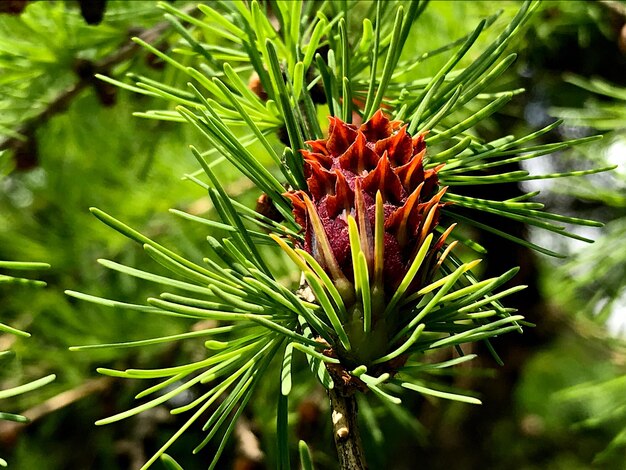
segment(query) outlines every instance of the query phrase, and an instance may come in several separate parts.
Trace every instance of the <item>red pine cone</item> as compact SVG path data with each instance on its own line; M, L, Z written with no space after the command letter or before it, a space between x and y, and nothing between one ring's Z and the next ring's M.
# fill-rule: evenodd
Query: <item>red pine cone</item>
M384 205L384 257L383 274L385 297L391 297L404 276L423 241L437 227L441 208L444 204L440 202L447 188L438 189L437 173L443 165L424 171L423 160L426 152L425 133L412 138L407 132L407 126L398 121L391 121L379 110L372 118L360 126L345 123L336 117L330 117L329 138L306 142L312 150L301 150L305 163L308 191L291 191L286 194L292 201L295 218L305 231L304 248L336 279L337 267L349 281L353 279L353 273L347 219L349 214L356 218L360 231L368 240L365 245L370 247L369 264L373 250L377 191L381 193ZM435 254L443 245L447 231L431 248L421 270L421 278L433 265ZM330 246L335 263L324 255L324 243ZM323 228L323 235L315 229L316 213ZM315 215L309 211L314 207Z

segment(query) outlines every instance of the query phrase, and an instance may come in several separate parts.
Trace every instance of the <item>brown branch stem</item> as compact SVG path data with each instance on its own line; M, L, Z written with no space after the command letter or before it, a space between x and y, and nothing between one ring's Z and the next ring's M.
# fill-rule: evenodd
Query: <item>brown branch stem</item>
M358 411L356 396L357 390L341 384L341 380L338 376L335 381L335 387L327 390L330 402L333 437L338 455L340 470L367 470L367 464L364 456L357 419ZM307 284L303 273L302 275L299 288L296 294L299 298L312 303L316 301L315 296L311 289Z
M356 395L353 393L349 395L342 394L340 388L334 388L327 391L330 400L332 424L333 424L333 436L339 459L339 468L342 470L364 470L368 468L365 460L357 420L357 406Z

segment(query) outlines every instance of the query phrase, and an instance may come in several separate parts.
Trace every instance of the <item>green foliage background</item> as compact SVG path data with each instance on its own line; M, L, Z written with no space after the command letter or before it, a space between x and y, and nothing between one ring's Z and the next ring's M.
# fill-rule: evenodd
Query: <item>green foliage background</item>
M67 110L33 127L26 153L38 158L29 171L16 170L17 151L11 147L0 154L0 260L44 260L53 268L37 275L49 285L44 289L0 285L0 320L33 333L29 340L0 335L0 351L12 347L15 359L0 358L0 390L55 372L57 380L41 390L10 401L10 411L23 411L67 391L76 396L88 382L102 387L20 428L0 423L0 453L16 468L136 468L181 424L160 409L107 427L95 427L92 422L129 407L138 383L97 378L95 367L156 367L195 357L202 351L201 342L133 350L111 350L77 354L67 350L71 345L113 342L181 332L186 328L175 319L149 320L137 312L118 312L75 301L63 294L64 288L131 301L153 294L148 284L104 269L95 260L104 257L148 271L153 266L141 250L94 219L87 209L95 205L163 243L200 259L205 255L205 231L168 213L172 207L207 216L212 210L204 191L181 177L198 169L186 146L199 138L190 126L139 119L131 113L164 106L157 99L117 90L114 106L104 106L92 84L72 98ZM590 468L593 462L601 468L622 468L626 439L624 428L626 402L624 331L626 312L626 249L622 241L626 230L626 173L623 165L613 173L543 186L544 202L556 212L608 222L604 229L584 234L599 241L593 246L563 245L573 256L564 263L527 254L537 270L541 300L546 306L531 339L509 357L514 369L484 363L488 369L466 371L471 381L482 383L485 390L505 381L513 394L504 398L506 412L484 405L487 435L458 435L473 430L467 405L418 401L394 418L384 417L379 405L361 404L366 445L383 449L371 456L372 467L399 468L420 452L431 468L475 468L476 462L487 462L489 468ZM607 134L603 142L541 159L550 171L626 163L626 115L616 115L620 97L601 95L587 80L594 75L626 87L626 53L618 49L619 28L626 18L596 2L545 2L514 48L521 52L515 67L500 80L502 85L526 87L527 91L478 130L486 137L536 129L558 114L569 119L556 136L564 138L590 134L594 125ZM127 44L130 36L161 21L161 13L151 1L132 2L110 1L101 26L86 26L73 2L32 2L21 17L0 16L0 131L9 138L77 80L77 59L101 60ZM449 2L432 2L410 40L416 50L405 50L405 56L436 48L470 31L479 20L494 13L494 2ZM267 454L267 468L274 468L274 412L265 405L274 401L275 389L260 389L246 416ZM306 401L322 408L309 441L319 468L332 468L333 452L325 402L304 387L292 402ZM186 80L170 67L151 69L147 52L139 49L106 72L119 79L128 71L179 85ZM192 428L170 451L186 469L198 468L210 459L211 448L199 458L188 455L202 433ZM221 181L251 207L258 196L227 163L215 168ZM519 2L502 2L504 12L481 40L486 44L515 15ZM610 124L579 120L583 107L611 115ZM442 63L429 60L419 74L433 74ZM293 429L304 420L304 411L293 407ZM237 455L233 446L221 465L230 469ZM584 78L580 81L562 82L566 71ZM175 46L180 37L167 31L166 43ZM541 240L555 248L562 240ZM503 260L508 269L519 260ZM529 238L545 236L530 231ZM450 464L451 450L457 460Z

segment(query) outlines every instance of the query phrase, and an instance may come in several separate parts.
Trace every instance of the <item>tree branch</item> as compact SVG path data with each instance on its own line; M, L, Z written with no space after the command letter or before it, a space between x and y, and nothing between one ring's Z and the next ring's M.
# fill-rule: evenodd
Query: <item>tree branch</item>
M342 470L366 470L367 466L363 452L362 445L357 420L357 408L356 395L352 394L348 396L342 394L340 388L333 388L328 391L331 407L331 413L333 429L333 435L339 459L339 468Z
M338 455L340 470L367 470L367 466L362 447L361 439L357 421L358 409L356 399L356 390L341 385L340 380L336 380L335 387L327 391L330 402L333 436ZM299 298L312 303L316 302L315 295L307 284L303 273L296 294Z
M69 106L74 98L79 95L81 91L92 84L96 73L108 73L110 68L129 59L142 47L138 44L130 40L108 56L92 64L92 73L81 77L76 83L62 92L46 106L42 112L25 121L16 131L21 135L28 135L55 115L64 112ZM170 22L164 21L142 32L138 37L149 44L156 43L170 26ZM16 147L23 141L18 137L9 137L0 141L0 151ZM187 13L192 14L198 7L193 6L182 9Z

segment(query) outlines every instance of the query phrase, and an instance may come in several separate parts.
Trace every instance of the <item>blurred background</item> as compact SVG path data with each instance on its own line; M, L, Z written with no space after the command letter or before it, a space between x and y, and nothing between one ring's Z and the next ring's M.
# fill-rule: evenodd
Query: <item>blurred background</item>
M156 269L142 249L94 219L87 208L95 206L192 259L202 259L208 250L206 229L167 213L170 207L209 217L213 211L203 189L182 178L198 168L187 146L203 138L186 124L145 119L132 114L168 106L162 100L115 87L93 77L95 72L123 80L127 73L142 75L179 87L187 80L178 71L129 40L138 35L167 53L175 52L181 37L164 26L162 14L153 1L0 1L0 259L50 262L52 269L31 275L49 283L45 289L0 284L0 320L33 334L28 340L0 334L0 350L14 350L13 358L0 358L0 390L55 372L57 380L41 390L0 403L3 410L23 413L33 421L28 425L0 421L0 454L16 469L137 469L185 422L168 414L171 403L121 422L97 428L94 421L131 407L141 384L97 375L95 368L161 367L204 357L202 342L129 349L70 353L68 346L142 339L187 331L190 325L173 318L146 319L141 313L77 302L63 294L65 288L136 303L155 293L155 286L105 269L95 261L103 257L142 269ZM469 234L489 250L482 275L499 274L516 265L523 268L514 281L530 287L507 302L537 325L520 336L505 337L494 343L505 364L501 368L480 347L481 358L440 381L479 392L483 407L419 399L395 409L367 396L360 403L364 439L371 468L488 469L626 469L626 1L545 1L510 49L519 53L516 63L497 83L503 89L526 88L509 106L474 131L488 139L534 131L561 117L564 123L542 139L551 142L601 133L603 140L529 161L526 168L537 174L618 164L615 171L581 178L531 181L526 187L490 187L471 193L483 197L494 191L512 198L522 190L542 191L538 198L552 212L603 221L604 228L571 228L597 243L574 242L496 218L488 223L570 255L566 260L548 258L486 233ZM505 9L474 49L474 56L511 20L521 2L432 1L413 32L404 59L441 46L471 31L480 19ZM237 424L238 430L219 468L274 468L274 388L268 380ZM290 421L295 462L297 438L308 441L319 469L335 467L327 402L322 389L304 374L295 384ZM212 448L192 457L191 450L203 437L202 430L192 428L169 450L185 469L205 468ZM227 163L215 167L230 191L251 207L260 194ZM419 75L431 76L441 61L426 62ZM253 452L257 445L265 452L262 460ZM190 53L188 63L200 60Z

